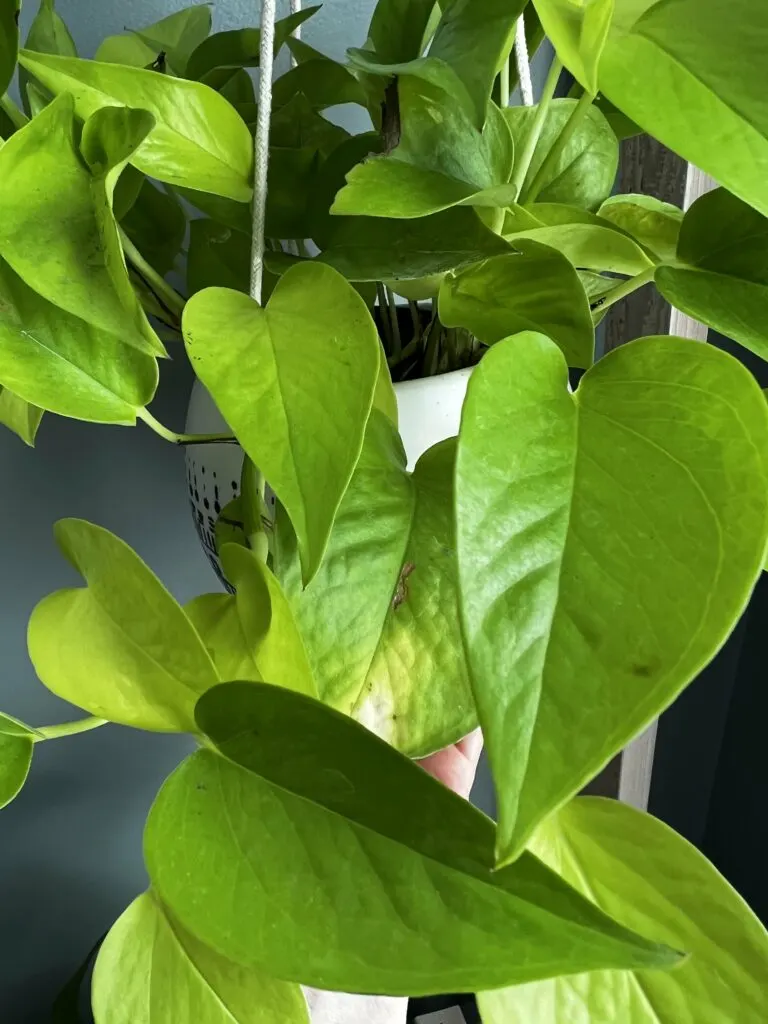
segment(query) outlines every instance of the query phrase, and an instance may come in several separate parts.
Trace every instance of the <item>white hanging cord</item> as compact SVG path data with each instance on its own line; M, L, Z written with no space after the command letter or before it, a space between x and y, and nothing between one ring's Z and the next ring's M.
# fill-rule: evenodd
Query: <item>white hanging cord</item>
M522 14L517 21L514 50L520 90L522 101L525 106L532 106L534 102L533 87L525 30L524 16Z
M250 276L250 297L261 304L262 297L263 269L265 242L265 226L272 91L276 10L276 0L261 0L260 70L257 125L254 148L254 166L253 225Z

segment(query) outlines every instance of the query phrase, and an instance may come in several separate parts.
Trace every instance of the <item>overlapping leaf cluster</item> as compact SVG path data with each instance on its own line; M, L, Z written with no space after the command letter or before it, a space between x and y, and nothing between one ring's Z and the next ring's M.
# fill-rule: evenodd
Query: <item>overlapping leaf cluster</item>
M9 87L18 61L22 110L5 93L0 128L0 420L32 445L44 413L124 426L141 419L178 442L149 412L162 360L179 340L245 452L241 497L221 516L220 557L234 593L203 594L182 608L135 552L106 530L77 519L57 524L58 543L86 585L47 596L29 621L29 655L44 685L94 717L81 725L33 728L0 715L0 804L23 788L36 743L108 721L151 731L192 733L201 745L164 784L148 819L145 852L152 888L128 908L103 943L93 975L96 1024L307 1024L302 986L393 995L477 991L485 1024L765 1020L768 935L735 893L698 853L654 819L616 804L578 798L580 788L674 699L725 642L762 571L768 543L768 406L753 376L730 355L677 337L640 338L595 363L595 326L612 303L652 281L672 303L764 357L768 351L768 125L758 70L768 46L768 9L755 0L378 0L366 43L341 64L291 35L313 8L278 23L275 45L293 64L274 84L267 207L266 302L248 296L258 28L213 33L204 3L104 41L93 61L80 59L52 0L43 0L19 52L16 2L0 2L0 86ZM410 470L399 434L393 381L474 365L458 437L430 449ZM647 130L722 184L684 213L647 195L613 195L621 137ZM448 791L411 761L457 741L481 723L498 796L498 826ZM533 52L546 31L558 54L537 107L507 106L508 63L520 15ZM333 107L353 103L370 129L354 136L335 122ZM276 521L265 515L265 480L279 499ZM576 84L563 96L563 64ZM571 392L569 370L586 371Z

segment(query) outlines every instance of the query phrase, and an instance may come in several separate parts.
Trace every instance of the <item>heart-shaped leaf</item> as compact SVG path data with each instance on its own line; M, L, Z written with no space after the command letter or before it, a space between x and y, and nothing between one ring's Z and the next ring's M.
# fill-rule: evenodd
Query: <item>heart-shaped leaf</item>
M196 4L174 13L150 25L126 34L110 36L103 40L96 52L95 61L122 64L138 67L146 67L154 63L162 52L174 72L180 75L184 74L190 53L201 45L211 31L211 10L207 4Z
M754 74L768 48L768 6L760 0L622 0L615 5L614 16L599 67L599 87L617 107L650 134L768 216L768 110L760 75Z
M664 296L679 309L739 342L764 359L768 359L768 219L724 189L717 189L699 198L684 216L677 251L678 265L658 267L655 278L657 285Z
M36 436L44 411L38 407L20 398L5 387L0 387L0 422L19 436L28 446L34 446Z
M221 679L264 681L316 696L316 689L304 645L288 603L274 575L249 549L233 544L226 544L218 551L225 577L235 588L235 594L206 594L196 598L186 606L185 610L210 653Z
M154 116L156 125L133 156L132 163L145 173L160 180L246 202L250 199L253 145L249 130L232 106L216 92L201 84L138 68L22 51L19 63L53 93L68 92L73 96L78 117L86 119L103 106L126 105L146 110Z
M20 0L0 0L0 95L5 93L13 77L16 66L19 40L18 22L20 5Z
M652 197L640 194L625 194L609 197L600 208L598 215L630 235L664 262L674 261L684 213L680 208Z
M651 927L656 937L688 952L687 960L673 971L597 971L479 995L483 1024L558 1024L567 1019L570 1024L676 1024L685 1020L703 1024L767 1019L768 933L732 887L696 849L661 822L616 801L582 797L571 802L539 826L529 848L584 895L628 927Z
M245 28L234 30L218 32L201 42L189 59L186 71L189 78L200 79L215 69L223 67L233 68L258 67L260 60L260 46L261 34L259 28ZM277 21L275 25L275 54L279 51L296 28L320 10L319 6L311 6L295 12L284 18Z
M670 337L647 338L616 349L587 372L574 395L568 394L566 362L558 348L543 335L527 334L493 347L471 377L459 441L456 476L457 545L464 635L476 700L499 796L498 858L503 864L519 854L537 823L568 799L682 690L718 650L741 614L762 568L768 537L768 406L754 378L734 358L712 347Z
M0 810L10 803L22 789L27 777L31 763L36 732L10 716L0 714Z
M575 970L613 966L665 966L675 961L675 955L618 927L528 853L505 871L491 871L494 828L486 817L357 723L316 701L284 689L257 683L234 683L215 688L197 704L198 725L224 756L207 749L192 756L165 783L148 818L144 853L154 889L186 929L238 963L258 966L272 975L326 989L401 995L492 987ZM264 922L277 919L280 928L264 928Z
M213 287L197 294L186 304L183 320L185 341L193 366L253 463L258 466L287 511L296 530L305 582L313 576L321 561L337 510L359 457L379 369L379 338L369 311L356 291L335 271L312 261L292 267L279 281L265 308L238 292ZM221 346L222 323L227 325L227 346Z
M194 731L193 709L198 696L220 679L205 646L181 607L131 548L104 528L72 518L55 524L56 539L63 553L87 581L87 588L60 590L43 599L34 610L29 623L28 642L30 657L42 682L57 695L95 715L123 724L154 731Z
M395 426L379 413L372 413L359 463L339 511L321 569L304 591L291 526L278 519L275 565L293 608L312 663L321 699L361 722L409 756L423 756L456 741L476 727L476 718L460 636L452 514L454 447L450 442L433 448L421 458L413 474L405 471L405 457Z
M618 141L600 109L591 106L549 171L536 197L539 202L567 204L594 211L611 195L618 167ZM521 194L524 198L532 181L574 110L577 100L564 98L551 101L539 140L525 179ZM512 132L516 150L521 152L538 107L513 106L505 109L504 114Z
M371 158L351 170L347 176L347 184L337 195L331 211L336 214L392 217L420 217L458 205L504 207L514 201L515 189L508 184L513 162L512 139L504 117L495 105L491 105L482 132L476 128L463 108L448 91L412 74L399 76L398 87L402 128L399 145L388 155ZM432 114L436 107L441 113L439 121Z
M575 4L570 0L533 0L545 31L554 46L559 58L582 86L594 95L599 90L597 73L599 61L609 29L615 0L584 0Z
M440 289L439 302L440 321L447 327L465 327L486 344L492 344L518 332L531 330L545 332L560 346L570 366L586 367L592 364L594 352L594 332L588 299L575 269L563 255L548 246L529 240L516 242L520 251L493 258L447 276Z
M483 224L474 210L457 207L428 216L405 220L399 219L347 217L335 219L331 236L319 259L338 270L349 280L358 281L405 280L440 274L489 257L511 251L511 246Z
M154 1024L158 1021L173 1019L174 1024L269 1024L309 1024L306 1002L299 986L275 980L253 968L240 967L196 939L175 920L153 892L149 891L136 899L111 928L96 958L91 989L93 1011L96 1024Z
M0 396L0 404L9 418L22 430L22 437L39 419L31 406L85 421L134 425L138 410L146 405L154 395L158 380L157 360L153 356L125 343L116 335L96 328L49 302L26 285L7 264L0 260L0 383L5 389ZM13 402L10 391L18 398Z
M92 133L85 127L86 152L101 161L90 173L75 145L75 123L71 96L64 95L56 99L0 149L0 254L32 289L59 308L145 352L162 354L165 350L147 320L130 283L111 207L111 172L117 173L122 162L151 126L151 118L143 111L114 110L114 115L100 116ZM126 132L112 133L118 119ZM121 118L125 112L136 117Z
M606 271L634 276L654 266L651 258L623 228L609 220L573 206L558 204L540 203L523 208L517 207L507 212L503 233L516 246L519 239L527 238L559 250L575 267L600 271ZM532 216L537 223L531 223Z

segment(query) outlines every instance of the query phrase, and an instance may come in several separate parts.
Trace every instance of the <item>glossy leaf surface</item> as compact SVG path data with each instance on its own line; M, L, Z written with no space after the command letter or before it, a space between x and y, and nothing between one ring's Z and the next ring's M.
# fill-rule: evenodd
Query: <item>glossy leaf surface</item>
M23 787L31 765L34 743L33 734L22 735L12 734L0 730L0 809L8 805L18 794Z
M194 599L185 609L212 657L221 679L265 681L311 695L316 695L316 689L302 639L287 601L274 575L249 549L233 544L223 545L219 552L225 577L236 589L236 594L206 594Z
M460 635L452 515L453 443L438 445L422 457L412 475L405 471L405 456L394 425L378 412L372 414L359 464L342 503L321 568L307 588L302 591L300 569L289 525L279 520L276 569L290 599L313 666L321 699L366 725L384 739L411 756L423 756L460 739L477 725Z
M91 991L95 1024L158 1024L172 1020L177 1024L309 1024L306 1002L298 986L275 980L252 968L240 967L197 940L172 917L154 893L150 891L138 897L113 925L100 950L95 964Z
M536 198L541 203L563 203L594 211L611 194L618 167L618 140L600 110L592 105L550 170ZM526 192L546 156L560 134L576 105L576 99L553 99L547 114L539 141L523 185L522 195ZM513 135L516 149L521 150L536 112L536 107L507 107L504 113Z
M672 972L642 971L598 971L479 995L483 1024L558 1024L566 1018L570 1024L682 1024L721 1024L725 1021L760 1020L768 1016L768 996L764 982L768 968L768 933L732 887L695 848L661 822L620 802L581 797L568 804L538 828L530 849L582 893L628 927L643 927L651 922L656 937L688 952L688 958Z
M252 141L248 128L232 106L217 93L201 84L143 69L21 51L20 63L54 93L69 92L73 96L77 115L85 119L102 107L122 104L146 110L154 116L156 125L131 159L136 167L159 180L247 202L251 195Z
M681 691L718 650L739 618L762 568L768 536L768 407L753 377L735 359L711 347L669 337L643 339L616 349L587 372L574 395L568 394L566 363L553 341L530 333L510 339L488 352L470 380L459 442L456 477L457 541L464 635L477 705L499 796L500 819L497 853L501 863L517 857L538 822L568 799Z
M61 520L54 529L61 551L86 580L87 588L62 590L43 598L31 615L28 634L29 655L41 680L52 692L99 717L130 726L159 731L189 731L194 729L193 707L199 695L219 680L216 670L200 638L181 607L131 548L107 530L82 520Z
M96 52L95 59L100 62L124 64L144 68L156 61L161 53L165 53L165 59L175 74L184 74L189 56L209 34L211 27L211 10L207 4L196 4L174 13L148 26L135 28L130 34L110 36L103 40Z
M64 21L55 8L55 0L40 0L39 6L30 26L24 45L27 50L69 56L77 56L76 45ZM22 68L19 72L19 87L25 111L30 114L33 108L33 102L36 98L35 93L41 88L30 81L28 73ZM46 100L51 98L46 94Z
M676 256L677 244L683 220L683 212L680 208L650 196L634 194L612 196L600 207L599 215L630 235L664 262L673 261Z
M20 0L0 0L0 95L5 93L13 77L16 66L19 38L18 23Z
M259 28L245 28L215 33L199 44L189 59L187 73L190 78L200 79L214 69L224 67L257 67L259 63L259 55L261 34ZM311 6L278 20L275 25L275 53L279 50L294 30L319 10L319 6Z
M560 204L537 203L523 209L517 208L508 212L504 226L504 236L516 245L518 239L527 238L558 250L577 268L606 271L633 276L649 269L654 263L647 252L621 227L609 220L573 206ZM537 223L529 223L532 216Z
M381 0L375 6L368 34L369 43L379 60L384 64L397 64L421 57L425 32L435 5L433 0Z
M516 242L521 252L496 257L446 277L440 289L439 304L440 321L447 327L465 327L486 344L492 344L518 332L533 330L548 334L561 348L570 366L587 367L593 362L594 332L587 296L575 270L565 257L550 247L528 240Z
M405 220L399 219L348 217L336 219L328 243L319 258L353 281L405 280L438 274L496 255L511 251L511 246L484 225L474 210L458 207L425 217Z
M598 70L600 88L612 102L642 128L768 216L768 109L759 75L754 74L768 48L768 5L758 0L617 0L613 21Z
M663 295L679 309L739 342L763 358L768 360L768 219L724 189L717 189L697 199L684 218L677 249L678 265L658 268L655 281Z
M245 965L255 964L272 975L328 989L399 994L471 990L487 978L495 985L577 968L577 964L636 966L674 963L674 955L619 928L528 854L508 870L491 872L493 827L487 818L358 724L322 704L284 689L257 683L236 683L214 688L197 706L198 725L225 757L207 749L192 756L167 780L150 814L145 835L145 858L154 889L186 928L224 954ZM264 922L277 919L281 929L264 928Z
M38 407L20 398L5 387L0 387L0 422L15 433L29 446L34 446L36 436L44 411Z
M116 139L102 126L113 142L101 138L104 166L89 172L75 145L75 127L71 97L61 96L8 141L0 151L0 250L5 260L32 289L59 308L147 353L163 353L163 346L151 328L130 283L111 209L107 174L114 164L125 158L124 144L129 152L149 125L143 118L138 133Z
M555 48L558 57L585 89L594 95L598 90L598 65L613 14L614 0L585 0L575 3L570 0L533 0L545 32Z
M312 262L293 267L282 277L264 309L243 294L215 288L198 293L186 306L183 322L184 336L192 364L253 463L258 466L289 513L298 537L304 579L309 580L320 564L339 504L359 456L379 368L379 337L366 305L354 289L334 270ZM227 324L228 344L221 346L221 324Z
M124 343L117 335L98 329L49 302L29 288L9 266L0 260L0 383L25 403L62 415L86 421L130 425L135 424L137 411L152 399L158 382L157 360L153 356ZM24 422L34 425L35 414L2 396L10 394L4 390L0 398L8 416L25 430Z

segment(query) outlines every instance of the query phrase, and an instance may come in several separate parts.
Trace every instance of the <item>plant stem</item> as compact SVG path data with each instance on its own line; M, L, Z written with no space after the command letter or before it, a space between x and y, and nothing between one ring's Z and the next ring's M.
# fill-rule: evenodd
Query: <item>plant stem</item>
M655 267L651 267L636 276L626 279L596 302L593 312L602 314L606 309L630 294L652 281L655 273Z
M16 129L22 128L30 121L26 115L16 104L6 92L0 99L0 107L6 114Z
M512 177L511 182L516 188L517 195L519 196L545 123L547 113L561 74L564 65L555 57L549 71L539 103L521 154L516 163Z
M548 175L564 151L593 101L595 96L585 91L579 99L568 120L539 167L533 179L521 200L526 203L534 203L547 179Z
M421 321L419 307L417 302L409 300L409 306L413 328L413 339L418 343L421 338Z
M34 742L40 742L51 739L55 739L87 732L106 724L107 720L92 716L84 719L35 729L37 734L34 738Z
M511 88L510 87L510 58L509 56L502 66L500 74L500 106L503 108L509 106Z
M385 292L392 334L393 344L393 355L398 356L402 350L402 343L398 319L396 298L394 293L389 287L385 287Z
M124 230L120 228L120 238L124 252L127 258L138 272L171 312L180 317L183 311L186 301L144 258Z
M236 437L231 433L191 434L175 433L155 419L146 408L137 409L137 417L141 420L162 438L177 445L183 446L195 444L236 443Z
M389 312L387 296L385 287L381 282L377 282L376 286L378 303L379 307L382 339L384 343L385 350L391 355L393 347L393 342L391 334L391 322L389 316Z

